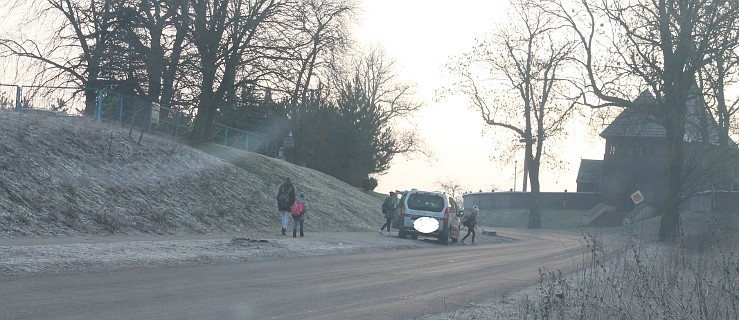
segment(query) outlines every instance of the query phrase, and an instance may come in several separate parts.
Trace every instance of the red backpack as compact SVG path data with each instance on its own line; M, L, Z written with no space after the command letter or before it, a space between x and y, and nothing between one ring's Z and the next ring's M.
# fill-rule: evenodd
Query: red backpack
M301 202L297 202L292 206L291 213L292 217L298 219L302 218L302 217L304 213L304 204Z

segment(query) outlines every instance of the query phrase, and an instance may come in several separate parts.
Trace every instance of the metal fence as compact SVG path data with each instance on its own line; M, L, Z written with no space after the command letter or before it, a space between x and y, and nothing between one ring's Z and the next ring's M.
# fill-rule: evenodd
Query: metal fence
M268 138L264 136L226 126L221 124L215 123L214 126L214 142L227 146L266 155L275 156L276 152L275 146L270 145L270 142Z
M134 127L144 129L150 131L163 133L178 137L185 137L192 131L192 120L194 116L190 110L173 108L165 108L155 103L132 97L107 90L102 89L97 91L97 105L96 118L107 121L118 123L124 126Z
M95 116L98 120L114 122L127 127L134 127L148 131L162 133L177 137L186 137L192 131L193 125L194 113L191 109L162 107L158 104L105 89L96 89L96 104L97 108ZM20 112L44 112L57 116L82 115L85 105L85 97L83 88L36 86L27 86L4 84L0 84L0 109L13 109ZM214 123L213 142L227 146L274 157L277 153L277 146L271 144L266 136L230 127L222 124Z
M25 86L5 84L0 84L0 109L14 109L17 111L26 112L30 110L42 110L64 115L75 114L79 114L84 108L84 96L82 92L79 88L58 86Z

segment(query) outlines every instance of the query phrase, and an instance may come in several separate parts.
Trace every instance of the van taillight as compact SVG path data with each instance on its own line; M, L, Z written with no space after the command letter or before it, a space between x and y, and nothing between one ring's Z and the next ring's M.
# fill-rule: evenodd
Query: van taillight
M400 217L400 218L404 218L405 217L406 207L405 209L405 204L401 204Z
M448 206L445 210L444 215L443 221L446 222L448 222L449 218L450 210Z

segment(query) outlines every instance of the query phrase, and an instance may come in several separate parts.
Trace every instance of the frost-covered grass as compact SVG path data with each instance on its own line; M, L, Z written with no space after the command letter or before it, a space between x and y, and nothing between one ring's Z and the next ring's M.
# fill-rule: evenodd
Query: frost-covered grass
M597 237L584 236L588 250L588 265L582 267L576 274L568 276L556 271L541 269L538 289L534 294L526 295L518 301L519 319L739 319L739 257L735 249L739 238L730 232L721 232L717 225L716 232L697 235L684 234L676 244L645 242L630 236L626 247L615 252L608 252Z
M739 217L730 214L718 217L699 214L681 215L682 235L678 242L669 244L653 241L659 226L659 217L632 225L632 229L624 231L623 242L613 235L613 229L595 233L583 232L583 241L586 249L583 253L584 264L575 265L575 273L564 274L557 270L539 269L539 283L532 287L494 297L486 303L472 304L451 312L426 316L423 320L494 319L674 319L719 319L734 320L739 319L739 252L735 249L739 243Z
M203 144L193 147L152 134L140 132L130 128L81 117L40 117L0 109L0 233L0 238L77 236L82 235L156 235L203 234L250 231L262 232L279 230L275 195L278 187L287 176L308 196L312 227L325 231L375 231L383 222L379 211L382 195L361 190L320 172L256 154L212 144Z

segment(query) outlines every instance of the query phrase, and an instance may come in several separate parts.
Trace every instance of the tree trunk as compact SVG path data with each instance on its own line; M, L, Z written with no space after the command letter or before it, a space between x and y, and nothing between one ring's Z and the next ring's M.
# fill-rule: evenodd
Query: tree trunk
M662 208L663 209L659 233L659 241L673 242L677 237L680 229L680 206L682 195L683 170L684 156L684 143L683 139L685 131L685 124L686 100L676 96L681 94L674 93L671 95L666 95L666 102L668 106L675 106L666 110L665 120L666 138L668 143L666 165L667 163L667 194ZM681 88L675 88L678 93Z
M213 122L215 119L217 107L213 90L215 75L215 71L210 68L203 68L203 80L200 89L198 111L195 117L193 131L191 137L195 142L205 142L210 141L212 134Z
M147 96L150 102L159 102L161 97L162 89L163 68L165 64L164 53L161 43L161 34L157 32L153 32L151 36L151 54L146 64L147 68L148 88Z
M90 66L87 71L87 78L84 84L85 88L84 95L85 93L85 106L84 115L92 117L97 114L97 110L98 90L103 89L98 80L99 69L94 67Z
M98 90L91 88L86 88L84 92L85 96L85 105L84 114L85 116L94 117L97 112L97 106Z
M539 165L538 161L529 160L529 164L528 173L531 184L530 199L530 208L528 226L529 229L536 229L541 228L541 210L539 198L540 194L539 169Z
M197 114L195 118L193 131L191 137L195 142L206 142L210 141L212 137L213 125L216 113L216 107L212 92L201 92L200 97L200 102Z

